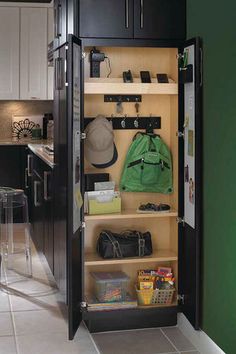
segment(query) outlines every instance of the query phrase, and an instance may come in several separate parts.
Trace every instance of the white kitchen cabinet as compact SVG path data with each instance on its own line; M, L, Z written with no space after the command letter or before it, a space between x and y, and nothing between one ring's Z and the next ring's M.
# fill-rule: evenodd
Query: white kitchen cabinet
M20 17L19 8L5 7L0 7L0 70L0 99L19 99L19 25Z
M46 101L47 97L47 48L48 41L47 20L47 8L21 8L20 44L20 99L25 100L41 99Z

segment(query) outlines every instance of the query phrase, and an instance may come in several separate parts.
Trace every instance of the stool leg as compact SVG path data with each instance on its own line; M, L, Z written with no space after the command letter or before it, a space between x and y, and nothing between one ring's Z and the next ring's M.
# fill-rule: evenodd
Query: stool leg
M6 198L5 219L6 217L6 245L5 256L7 268L10 269L12 268L12 258L14 251L13 232L13 205L12 201L13 197L12 195L8 195Z
M28 201L26 196L24 196L25 204L24 210L25 232L25 251L26 259L27 271L29 276L32 276L32 262L31 245L31 241L30 228L28 212Z
M2 283L3 279L4 269L3 269L5 257L6 249L5 251L6 245L6 240L4 237L6 235L5 233L3 219L4 219L4 215L3 200L1 200L0 217L0 263L0 280Z

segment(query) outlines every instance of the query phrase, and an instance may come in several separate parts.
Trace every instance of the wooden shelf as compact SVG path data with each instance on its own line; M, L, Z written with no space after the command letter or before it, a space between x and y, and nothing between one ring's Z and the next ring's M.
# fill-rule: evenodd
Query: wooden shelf
M178 304L177 299L170 304L156 304L143 306L139 305L135 307L135 306L130 308L119 306L121 307L113 308L112 307L110 308L105 310L103 309L99 309L99 306L96 310L95 308L91 309L89 306L93 305L88 303L88 309L87 307L88 312L95 312L112 311L123 311L139 309L142 310L147 310L151 308L153 309L156 308L163 308L176 307Z
M178 212L174 210L170 210L169 212L149 213L139 213L134 210L125 210L127 211L123 211L120 213L109 214L95 215L85 215L85 221L105 220L120 219L126 219L145 218L163 218L176 217L178 216Z
M155 252L150 256L134 258L109 259L104 259L99 256L99 255L91 253L86 254L85 257L85 265L88 266L108 265L121 264L149 263L156 262L176 261L179 259L178 258L175 252L167 250L160 250Z
M171 80L171 82L166 84L162 84L158 83L156 79L152 79L152 83L141 83L139 79L134 79L134 83L124 83L121 78L90 78L85 82L84 93L87 94L135 94L142 95L147 94L174 95L178 95L178 84Z

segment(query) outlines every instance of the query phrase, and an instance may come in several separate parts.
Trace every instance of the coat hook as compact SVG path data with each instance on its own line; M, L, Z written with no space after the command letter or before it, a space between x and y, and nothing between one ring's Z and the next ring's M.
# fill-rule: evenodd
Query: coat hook
M126 122L125 121L127 117L127 115L126 113L122 121L121 122L121 127L124 128L126 127Z
M139 127L139 121L138 123L139 115L138 113L137 116L137 117L134 121L134 127L137 128Z

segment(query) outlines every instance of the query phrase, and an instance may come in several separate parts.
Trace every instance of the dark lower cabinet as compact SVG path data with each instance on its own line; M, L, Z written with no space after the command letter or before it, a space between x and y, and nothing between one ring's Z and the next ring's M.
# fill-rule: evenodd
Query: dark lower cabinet
M18 145L8 145L6 146L0 146L0 186L13 188L16 189L22 189L28 197L28 183L26 155L26 146ZM20 211L15 207L13 216L15 224L16 223L22 222L22 216Z
M20 189L25 189L25 166L26 162L25 157L25 146L9 145L7 146L0 146L0 164L1 168L0 179L0 186L2 186Z
M185 0L134 0L134 38L147 39L185 39L186 33L186 15Z
M45 163L39 158L31 153L32 159L30 163L32 169L31 186L31 213L32 235L33 240L38 250L44 253L52 273L54 273L54 237L53 204L54 200L53 181L53 170Z
M33 172L32 181L32 196L31 211L32 235L33 240L38 251L43 252L44 250L44 213L43 190L43 180L41 176L34 170Z

